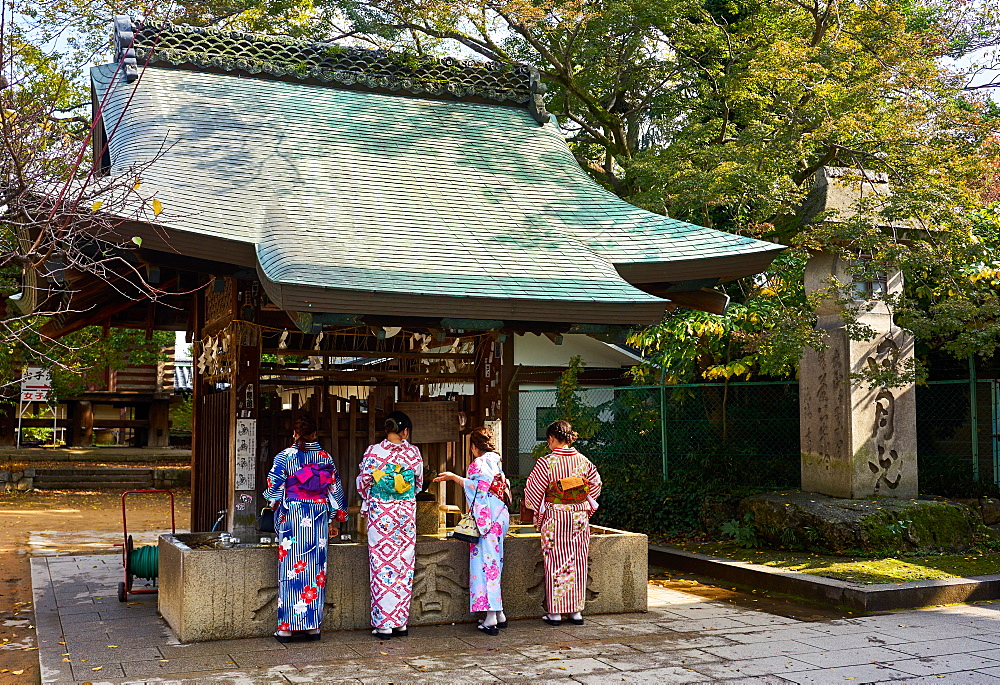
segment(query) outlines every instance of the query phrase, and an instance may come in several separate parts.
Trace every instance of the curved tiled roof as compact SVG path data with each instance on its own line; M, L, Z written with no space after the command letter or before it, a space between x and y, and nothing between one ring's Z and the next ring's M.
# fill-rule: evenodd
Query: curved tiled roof
M193 69L148 67L130 84L113 64L91 70L97 101L105 100L104 123L109 133L113 174L147 162L142 188L163 202L162 229L145 233L143 246L255 267L270 298L286 310L301 311L594 323L642 323L659 319L667 303L632 284L697 281L697 287L763 270L782 246L688 224L639 209L601 188L579 167L555 123L539 124L526 108L407 96Z

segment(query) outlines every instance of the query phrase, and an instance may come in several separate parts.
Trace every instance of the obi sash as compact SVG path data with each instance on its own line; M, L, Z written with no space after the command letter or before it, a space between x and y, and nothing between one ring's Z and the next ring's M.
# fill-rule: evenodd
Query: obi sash
M415 480L415 473L413 469L396 464L387 463L372 472L374 482L371 489L372 494L376 497L383 500L406 500L415 498L414 486Z
M330 486L334 483L336 469L333 463L311 463L303 466L285 480L285 499L309 501L326 501Z
M552 504L563 504L567 505L580 504L588 501L588 488L586 482L582 485L567 490L563 490L559 481L549 483L545 495L545 501Z

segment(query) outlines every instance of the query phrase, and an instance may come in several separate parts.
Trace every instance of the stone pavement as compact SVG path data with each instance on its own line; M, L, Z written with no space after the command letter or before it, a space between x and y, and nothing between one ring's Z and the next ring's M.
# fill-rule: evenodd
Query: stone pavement
M498 638L477 634L471 624L411 628L409 638L378 642L366 631L325 633L321 642L281 645L270 637L181 645L157 614L155 595L137 595L125 605L116 600L116 586L122 574L118 555L32 558L32 573L42 681L46 683L82 682L383 683L432 682L465 683L544 681L684 683L716 682L803 683L874 682L1000 684L1000 603L954 606L865 617L807 622L735 606L679 591L650 585L648 614L587 617L586 625L552 628L533 620L514 621Z

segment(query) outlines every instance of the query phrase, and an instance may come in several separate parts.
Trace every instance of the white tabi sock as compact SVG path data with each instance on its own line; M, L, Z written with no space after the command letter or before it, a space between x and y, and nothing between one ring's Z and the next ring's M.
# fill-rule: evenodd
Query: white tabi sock
M580 612L575 612L569 617L573 620L581 620L582 618L582 613Z
M497 611L487 611L485 618L481 624L485 627L492 627L496 625L498 621L497 618Z
M498 623L503 623L507 622L507 618L502 610L497 612Z

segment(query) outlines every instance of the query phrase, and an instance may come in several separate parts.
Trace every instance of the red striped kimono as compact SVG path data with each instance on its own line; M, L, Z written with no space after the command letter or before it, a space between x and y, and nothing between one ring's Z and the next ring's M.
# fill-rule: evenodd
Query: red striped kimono
M597 507L596 500L601 491L601 478L595 466L573 447L557 449L537 461L528 478L524 493L525 502L534 510L534 524L541 534L541 545L547 591L546 595L547 611L552 614L569 614L584 610L590 532L589 519ZM587 499L581 503L573 504L558 503L560 498L555 485L560 479L573 476L583 477L587 484Z

